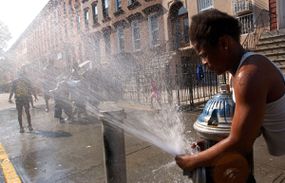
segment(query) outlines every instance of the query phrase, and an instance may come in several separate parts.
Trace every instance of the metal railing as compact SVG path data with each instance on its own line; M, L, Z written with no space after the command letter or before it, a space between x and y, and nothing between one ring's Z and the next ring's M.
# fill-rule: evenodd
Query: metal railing
M203 103L218 92L218 82L217 75L203 67L200 63L199 59L194 51L189 49L189 54L183 58L179 50L172 50L171 47L172 41L163 42L155 49L143 49L141 53L131 53L125 55L131 54L130 59L123 57L117 60L117 64L113 64L103 69L91 71L89 75L90 79L89 87L92 95L96 95L95 99L92 103L95 105L101 100L115 100L124 99L130 102L150 105L152 100L151 96L153 91L152 83L154 80L160 99L159 103L166 104L171 104L184 107L185 106L192 108L201 103ZM132 59L134 64L130 67L130 62ZM154 98L153 102L159 104Z
M270 23L269 12L266 10L261 10L258 15L254 22L246 29L252 30L252 31L247 33L245 38L242 44L244 48L249 50L253 50L255 49L260 37L262 33L268 31L268 28ZM246 23L245 25L242 26L246 26Z
M187 106L193 107L198 104L206 102L210 98L218 92L218 79L217 75L203 66L202 67L199 63L192 60L192 61L182 64L177 65L176 68L181 71L177 73L175 77L176 79L175 85L176 91L175 95L176 101L179 106Z
M143 60L147 60L147 63L140 65L140 67L135 70L131 77L126 77L127 81L123 81L124 85L124 98L131 101L147 104L151 102L151 97L152 89L151 83L153 79L156 83L160 97L161 103L175 104L179 106L188 106L193 107L197 104L203 103L218 92L218 79L217 75L201 65L194 52L186 57L181 57L179 51L163 51L158 54L147 53L143 54L144 56ZM162 45L169 47L170 42L169 42ZM175 61L176 65L171 65L170 61ZM148 59L144 55L148 55Z
M218 92L218 79L216 74L207 70L203 70L203 77L199 78L196 71L198 64L194 63L187 64L180 64L176 65L178 71L182 68L188 68L189 70L184 72L182 71L174 73L167 72L167 66L158 71L158 69L148 70L149 74L154 76L150 77L145 76L143 73L139 73L136 77L134 77L127 82L125 82L124 92L124 98L129 100L141 103L148 104L151 102L151 96L152 92L151 87L151 81L155 79L160 97L161 103L170 103L175 104L179 106L189 106L193 107L197 104L203 103Z
M254 24L253 13L251 13L249 14L237 17L238 21L239 20L241 24L241 34L243 34L250 33L254 31Z
M235 0L233 3L234 14L237 14L248 11L252 11L253 7L252 5L252 1L250 0Z

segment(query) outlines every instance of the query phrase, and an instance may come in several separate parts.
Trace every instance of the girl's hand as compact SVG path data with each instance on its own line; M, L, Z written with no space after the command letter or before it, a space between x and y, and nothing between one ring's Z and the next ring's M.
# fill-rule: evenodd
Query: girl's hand
M179 155L176 156L175 159L176 162L179 167L184 170L191 171L197 168L198 168L194 163L194 156L201 151L205 150L206 146L206 142L205 140L201 140L195 143L191 144L191 147L194 151L195 152L194 155L187 154Z
M177 164L180 168L184 170L191 171L195 169L196 168L192 162L192 157L191 159L192 155L177 155L175 158L175 160Z

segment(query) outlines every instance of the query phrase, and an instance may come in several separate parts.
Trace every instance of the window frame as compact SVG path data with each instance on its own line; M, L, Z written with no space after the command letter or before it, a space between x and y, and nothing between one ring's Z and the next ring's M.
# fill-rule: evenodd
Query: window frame
M95 58L98 58L96 59L101 60L101 51L100 47L101 49L100 44L100 38L95 36L94 39L94 50Z
M136 51L140 51L141 49L141 43L140 28L140 24L139 20L136 19L132 21L131 24L132 32L132 36L133 50ZM138 38L136 38L136 34L135 32L136 28L138 31ZM137 48L136 46L138 42L139 47Z
M128 0L128 6L134 4L136 1L137 0Z
M120 11L122 8L122 0L115 0L115 5L116 11Z
M149 33L150 43L150 47L154 47L159 46L159 28L160 30L159 25L159 18L158 14L150 14L148 17L148 21ZM155 18L157 26L154 30L152 26L153 25L152 22L153 18ZM154 44L154 33L157 33L157 41L156 39Z
M85 27L88 28L89 28L89 15L90 11L89 13L89 8L86 8L82 11L84 11L84 19Z
M125 48L125 44L124 39L125 38L124 31L124 27L122 25L118 25L116 30L117 38L117 49L118 53L124 52Z
M102 9L103 17L105 18L109 17L109 0L102 0Z
M106 31L106 32L103 33L103 35L105 46L105 53L107 54L111 54L111 33Z
M91 5L92 10L92 14L93 24L97 24L98 22L98 3L96 2Z

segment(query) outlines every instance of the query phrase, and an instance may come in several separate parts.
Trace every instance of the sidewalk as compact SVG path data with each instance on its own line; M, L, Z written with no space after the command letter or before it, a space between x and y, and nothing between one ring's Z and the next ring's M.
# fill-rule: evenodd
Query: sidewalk
M11 94L7 93L1 93L0 96L0 110L4 110L11 109L16 107L15 104L14 96L12 99L13 103L10 103L8 102L9 96ZM36 107L39 106L37 107L41 106L45 104L44 99L42 96L36 96L38 97L38 101L34 102L34 106Z
M285 181L285 156L272 156L268 153L267 146L263 137L264 136L261 136L256 139L256 141L254 145L254 175L257 183L284 183ZM118 105L126 110L126 111L131 113L135 111L144 111L148 112L155 111L148 106L147 105L127 103L128 102L119 102ZM185 119L190 122L186 124L190 130L191 131L195 131L192 126L194 121L197 119L198 115L200 115L202 111L200 110L195 110L195 112L182 112ZM146 154L141 156L146 156L147 152Z
M165 164L166 160L172 160L174 159L169 159L169 155L163 152L154 146L148 144L148 143L137 140L139 142L136 142L132 139L125 142L133 144L125 146L129 148L127 152L127 157L129 169L128 170L129 182L138 182L139 179L141 183L142 182L153 182L155 177L156 182L162 182L168 176L162 173L153 174L146 174L145 172L151 171L153 167L159 167ZM285 178L285 156L275 157L268 154L267 148L265 143L263 137L259 137L256 141L254 147L254 168L255 176L257 183L272 183L270 182L280 183L284 182ZM125 109L128 114L133 114L138 111L145 112L143 111L150 112L155 111L146 105L137 104L124 102L119 102L119 106ZM194 112L183 112L183 119L187 120L186 124L190 131L194 131L192 127L193 123L197 118L202 111L198 110ZM10 104L8 101L9 93L0 94L0 110L4 110L15 109L15 104ZM67 129L74 129L70 132L77 138L76 133L78 133L78 127L87 128L83 130L92 130L89 126L81 125L83 126L69 125ZM172 168L165 168L166 173L173 173L174 169L179 175L183 172L175 165L173 165ZM44 99L40 96L38 101L35 104L35 106L44 106ZM143 181L137 177L144 178L151 181ZM92 134L99 134L99 131L96 131L96 133L92 132ZM38 124L43 125L46 123L39 122ZM46 120L41 117L37 120ZM65 144L68 139L63 139ZM46 115L50 115L50 114L43 112ZM72 147L76 147L72 143ZM9 126L4 126L3 129ZM86 138L81 138L85 140L86 142ZM1 181L1 174L0 176L0 183ZM78 138L77 140L72 141L77 142ZM68 148L68 145L65 147ZM76 175L73 177L76 178ZM84 133L88 134L84 131Z

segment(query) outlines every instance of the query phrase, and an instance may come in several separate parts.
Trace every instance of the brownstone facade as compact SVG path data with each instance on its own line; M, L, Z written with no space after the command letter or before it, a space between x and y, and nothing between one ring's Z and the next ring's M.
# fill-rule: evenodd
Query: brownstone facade
M270 30L276 30L277 28L277 4L276 0L269 0L269 4L270 18Z
M234 15L233 3L227 3L223 0L212 0L208 7L202 7L199 3L201 1L191 1L181 0L177 1L171 0L128 0L124 1L118 0L107 1L103 0L50 0L40 13L22 35L12 48L15 54L15 59L20 63L36 63L39 67L43 67L49 60L55 60L58 66L63 68L68 67L75 62L79 63L90 59L95 65L108 64L116 55L124 53L133 53L137 55L143 54L147 50L154 50L157 48L167 51L176 50L190 50L189 36L187 38L187 27L190 23L189 17L203 10L203 8L217 8ZM270 7L272 12L276 10L276 0L270 0ZM272 28L276 27L276 17L272 16ZM266 9L266 7L260 7L259 9ZM258 7L259 0L255 6ZM260 3L263 6L267 3ZM240 2L240 0L235 1Z
M92 60L96 65L101 64L107 64L111 62L113 56L126 53L134 52L138 54L143 50L150 47L155 47L165 41L164 24L163 16L162 15L165 11L162 5L162 0L142 1L108 1L109 3L108 8L104 8L104 1L90 0L92 1L83 1L82 9L85 13L83 19L85 31L85 55L87 60ZM153 29L153 35L149 32L151 31L150 23L153 19ZM155 38L152 37L154 34Z
M69 66L73 63L82 61L83 56L82 51L83 46L81 42L81 36L82 31L79 17L81 16L81 8L80 4L72 4L72 8L68 8L67 1L50 0L48 4L44 7L37 17L33 21L9 51L9 55L13 55L13 59L17 61L17 66L21 66L23 64L32 64L38 68L43 68L51 60L55 61L58 68L65 68Z
M54 60L58 67L68 70L75 62L79 63L84 61L89 60L96 66L112 64L119 55L124 55L129 54L134 55L137 61L142 63L149 62L152 56L146 57L146 52L158 51L167 53L174 52L172 57L164 61L174 64L181 62L181 56L188 56L192 54L191 46L189 42L188 31L191 16L205 9L212 8L216 8L239 17L246 22L252 21L252 23L261 9L264 10L268 9L268 3L270 2L271 12L275 11L276 1L272 0L253 1L249 0L237 0L233 1L213 0L211 1L201 0L192 1L182 0L110 0L50 0L49 2L13 46L10 51L19 65L26 63L32 63L39 68L44 67L50 60ZM246 3L246 9L236 10L237 5ZM272 16L271 19L272 22L271 27L276 27L276 17ZM245 33L250 33L251 29L244 29Z
M235 0L229 1L219 0L95 0L50 0L47 4L9 51L11 57L19 68L24 62L40 77L42 69L52 60L63 72L70 72L74 63L90 61L94 72L99 70L106 73L122 72L125 76L124 89L128 96L134 99L147 100L147 97L142 97L142 93L147 95L151 78L160 81L160 87L170 101L177 98L177 103L191 100L191 105L197 95L193 93L182 96L189 84L189 80L194 81L191 85L192 89L201 87L196 77L196 69L200 62L198 57L190 44L188 31L192 16L202 11L212 8L218 9L234 16L241 22L242 30L242 44L247 48L256 45L256 38L265 30L278 28L278 19L274 13L276 9L276 0ZM109 80L121 78L114 75ZM211 93L201 97L208 97ZM213 92L216 89L208 89ZM210 87L215 87L213 83Z

